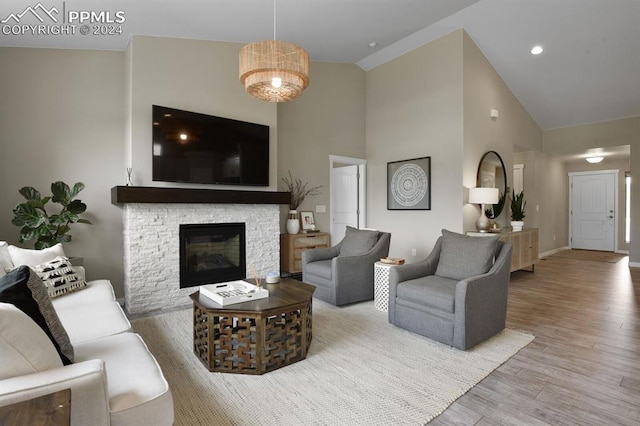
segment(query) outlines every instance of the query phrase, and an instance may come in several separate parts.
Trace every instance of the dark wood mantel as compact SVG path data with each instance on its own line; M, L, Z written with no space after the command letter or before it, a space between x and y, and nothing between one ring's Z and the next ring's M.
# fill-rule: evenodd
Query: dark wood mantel
M230 204L290 204L291 192L225 190L203 189L160 187L116 186L111 189L111 200L113 204L136 203L198 203L219 204L223 203Z

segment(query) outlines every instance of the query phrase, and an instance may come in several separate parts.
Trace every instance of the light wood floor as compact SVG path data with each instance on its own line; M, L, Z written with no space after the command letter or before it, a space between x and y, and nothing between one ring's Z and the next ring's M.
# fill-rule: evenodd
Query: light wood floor
M536 336L534 341L458 400L429 425L640 425L640 268L628 268L627 258L617 263L609 263L549 257L538 262L533 273L518 270L511 274L507 321L507 327L527 331Z

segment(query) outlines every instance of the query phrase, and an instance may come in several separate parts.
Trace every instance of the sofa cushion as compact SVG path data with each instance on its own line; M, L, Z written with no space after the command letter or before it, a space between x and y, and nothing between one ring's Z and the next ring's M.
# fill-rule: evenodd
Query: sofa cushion
M0 241L0 268L5 272L13 269L14 267L10 254L8 250L8 244L4 241Z
M329 259L320 261L310 262L306 264L306 273L310 274L327 279L327 280L331 280L332 276L332 259Z
M74 352L68 336L54 308L44 285L38 275L27 266L22 265L0 278L0 302L11 303L30 317L38 324L51 340L59 354L63 364L68 365L74 361Z
M88 281L86 287L80 292L72 292L53 299L52 300L53 305L58 312L62 310L71 308L82 305L103 302L112 302L116 300L112 285L109 280L96 280Z
M348 226L347 225L345 235L340 250L340 256L358 256L367 253L376 243L378 239L379 233L378 231L358 229Z
M437 268L435 274L443 277L457 280L461 280L488 272L493 264L494 259L498 245L498 236L484 237L472 237L456 233L443 229L442 248Z
M111 419L111 424L137 424L157 424L165 424L173 419L173 401L169 387L158 364L139 335L132 333L124 333L106 337L81 344L76 347L76 357L77 361L100 359L105 362Z
M59 256L65 256L62 246L59 242L58 244L48 248L40 250L26 249L11 245L9 245L8 250L14 266L26 265L32 267L34 267L45 262L52 260Z
M454 313L455 309L455 296L457 280L450 279L435 275L427 276L402 282L397 287L397 298L421 304L428 307L437 309L444 312Z
M6 303L0 303L0 360L0 380L23 375L44 371L62 366L62 362L49 338L39 326L26 314L12 304Z
M65 328L72 344L75 348L78 344L115 334L132 331L131 325L124 313L118 302L112 301L110 302L105 302L81 304L63 309L56 309L61 322Z
M57 297L67 293L83 289L87 284L83 277L75 271L67 257L63 256L59 256L54 259L38 265L33 268L38 274L47 288L48 293L51 298Z

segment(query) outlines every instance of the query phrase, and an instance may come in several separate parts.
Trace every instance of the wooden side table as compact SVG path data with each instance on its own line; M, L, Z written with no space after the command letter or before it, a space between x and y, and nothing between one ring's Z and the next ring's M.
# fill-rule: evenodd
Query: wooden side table
M302 272L302 253L306 250L316 248L325 248L329 247L330 241L330 237L328 233L318 232L317 233L281 234L280 238L281 260L281 270L293 274Z
M0 407L0 425L21 425L40 426L51 425L62 426L71 424L70 423L71 389L66 389L29 400L2 407Z

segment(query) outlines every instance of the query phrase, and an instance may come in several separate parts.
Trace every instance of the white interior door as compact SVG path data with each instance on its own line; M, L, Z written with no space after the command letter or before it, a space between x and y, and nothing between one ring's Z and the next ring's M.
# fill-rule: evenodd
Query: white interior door
M332 245L336 244L344 238L346 226L359 227L359 169L357 165L349 165L331 169L331 180L332 184L331 191L331 203L333 218L331 226L331 237Z
M616 193L617 171L610 172L580 173L570 174L570 240L572 248L593 250L614 251L615 245L616 214L615 210L616 202Z

